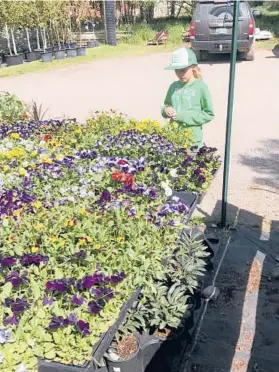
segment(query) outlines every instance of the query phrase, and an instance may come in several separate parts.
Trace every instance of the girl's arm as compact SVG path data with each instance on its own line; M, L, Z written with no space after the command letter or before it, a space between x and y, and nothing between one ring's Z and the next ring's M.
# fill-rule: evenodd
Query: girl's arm
M164 101L164 105L161 111L162 116L165 118L169 118L169 117L166 112L166 106L172 106L172 102L171 99L173 92L172 85L171 85L168 90L166 97Z
M182 127L193 126L200 126L209 122L213 120L214 116L214 114L212 102L210 93L208 87L204 84L202 88L201 95L201 110L199 111L190 111L192 110L186 111L181 111L177 113L176 120Z

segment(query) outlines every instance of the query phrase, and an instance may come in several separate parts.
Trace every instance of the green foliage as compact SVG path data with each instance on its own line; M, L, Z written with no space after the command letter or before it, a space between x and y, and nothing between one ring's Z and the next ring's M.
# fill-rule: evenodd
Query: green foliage
M0 125L3 124L11 124L11 123L24 121L28 118L27 117L28 108L26 104L16 97L16 95L8 93L9 92L0 92Z

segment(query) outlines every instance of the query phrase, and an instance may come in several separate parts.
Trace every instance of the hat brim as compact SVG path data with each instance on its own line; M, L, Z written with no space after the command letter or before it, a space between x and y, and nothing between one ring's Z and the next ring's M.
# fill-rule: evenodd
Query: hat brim
M177 66L172 65L168 65L170 66L165 67L165 70L181 70L186 68L190 66L188 65L181 65L179 66L175 65Z

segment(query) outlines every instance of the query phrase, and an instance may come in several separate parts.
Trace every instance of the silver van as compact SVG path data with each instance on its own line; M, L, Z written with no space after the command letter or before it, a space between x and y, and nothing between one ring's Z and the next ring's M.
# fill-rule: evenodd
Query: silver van
M214 0L208 1L198 1L195 8L189 32L192 49L196 52L197 57L200 61L205 59L206 53L231 53L234 1L224 0ZM255 52L255 25L254 16L259 15L258 11L252 12L247 1L240 1L239 27L237 48L242 58L250 61L254 60Z

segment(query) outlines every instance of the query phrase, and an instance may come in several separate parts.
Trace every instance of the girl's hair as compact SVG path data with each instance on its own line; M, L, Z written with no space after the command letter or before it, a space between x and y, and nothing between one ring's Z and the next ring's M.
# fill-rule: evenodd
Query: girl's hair
M198 79L202 80L202 76L200 67L197 65L192 65L192 69L194 77L197 79Z

